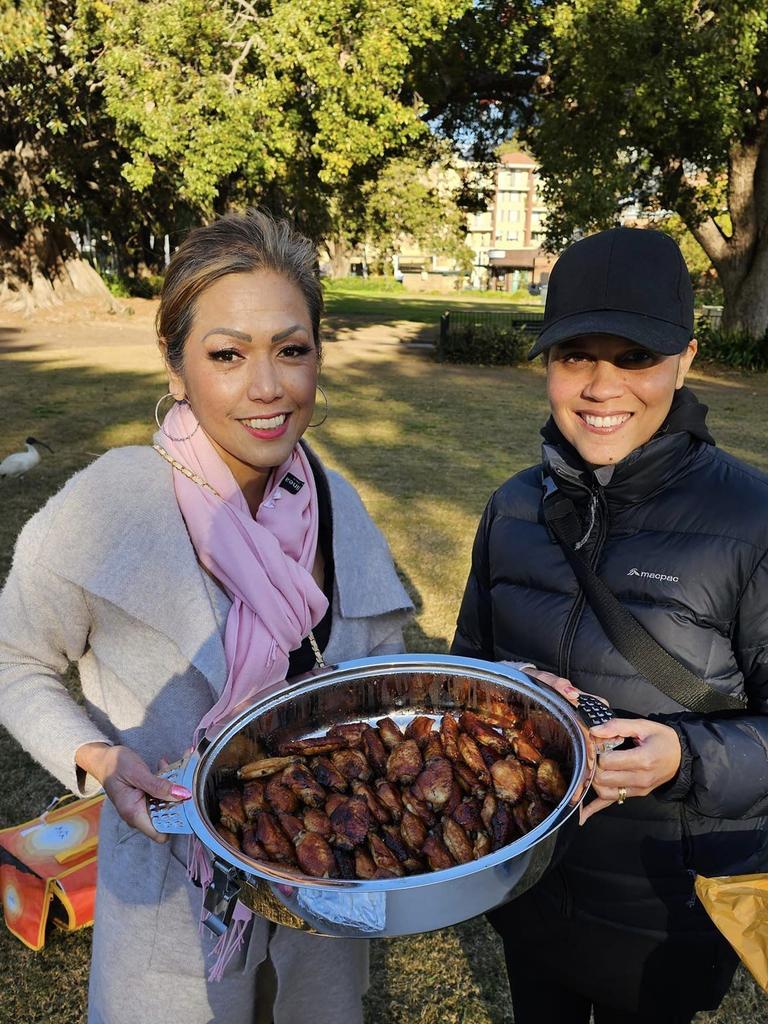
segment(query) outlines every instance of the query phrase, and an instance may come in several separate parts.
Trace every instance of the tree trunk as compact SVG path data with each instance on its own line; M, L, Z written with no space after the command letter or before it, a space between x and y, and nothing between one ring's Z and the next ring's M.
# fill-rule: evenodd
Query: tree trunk
M68 233L59 225L38 225L31 227L24 237L14 237L13 233L0 225L0 304L7 309L25 314L59 305L69 298L88 298L99 300L108 311L116 312L124 308L113 297L97 272L85 261L80 258Z
M333 278L338 278L350 275L351 266L351 262L349 249L342 237L334 237L325 241L324 245L329 256L330 260L330 276Z

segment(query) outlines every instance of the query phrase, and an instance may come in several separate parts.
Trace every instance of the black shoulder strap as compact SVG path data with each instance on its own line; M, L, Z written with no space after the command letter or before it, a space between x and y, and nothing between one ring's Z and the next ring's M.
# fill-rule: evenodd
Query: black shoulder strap
M573 547L579 528L578 516L571 500L548 484L543 504L545 521L562 548L592 608L609 640L628 662L650 682L677 703L694 711L704 713L722 711L745 710L745 702L738 698L722 694L681 664L654 639L634 616L623 606L610 589Z

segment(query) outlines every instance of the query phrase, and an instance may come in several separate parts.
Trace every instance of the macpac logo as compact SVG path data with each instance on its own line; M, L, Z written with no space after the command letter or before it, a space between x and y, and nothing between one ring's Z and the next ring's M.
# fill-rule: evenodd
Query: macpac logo
M643 571L633 567L628 571L627 576L633 576L667 582L679 582L679 577L661 573Z

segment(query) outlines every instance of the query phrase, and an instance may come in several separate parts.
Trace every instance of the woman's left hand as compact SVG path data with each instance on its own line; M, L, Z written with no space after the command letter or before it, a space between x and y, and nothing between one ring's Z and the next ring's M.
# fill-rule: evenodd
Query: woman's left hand
M590 729L590 734L598 741L617 736L632 740L635 746L630 749L606 751L598 755L598 766L592 785L598 797L581 810L581 823L604 808L632 797L645 796L674 777L680 767L681 749L677 733L670 727L662 723L645 719L617 719Z

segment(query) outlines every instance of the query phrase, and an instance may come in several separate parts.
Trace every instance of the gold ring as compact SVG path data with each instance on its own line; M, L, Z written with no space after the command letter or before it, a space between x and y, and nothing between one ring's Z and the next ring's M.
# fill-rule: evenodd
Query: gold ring
M627 789L624 787L619 787L618 791L617 802L620 806L624 803L627 798Z

